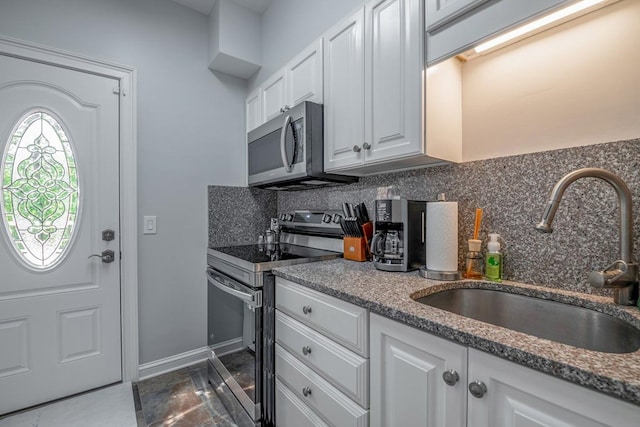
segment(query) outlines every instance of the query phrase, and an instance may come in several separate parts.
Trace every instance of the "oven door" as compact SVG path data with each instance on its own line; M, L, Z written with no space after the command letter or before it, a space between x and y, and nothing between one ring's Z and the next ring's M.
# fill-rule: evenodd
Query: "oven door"
M229 408L231 413L236 412L235 420L238 425L255 425L261 418L262 383L261 379L263 363L262 346L263 314L261 289L251 287L235 280L210 267L207 271L208 285L208 336L209 358L209 380L219 394L225 394L221 398ZM246 415L232 409L239 403L244 409ZM246 418L247 413L251 420Z

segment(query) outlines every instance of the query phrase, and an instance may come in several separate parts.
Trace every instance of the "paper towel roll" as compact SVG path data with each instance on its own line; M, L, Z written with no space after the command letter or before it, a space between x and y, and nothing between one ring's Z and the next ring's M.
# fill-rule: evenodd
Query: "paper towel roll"
M428 202L426 212L426 270L446 272L453 272L458 270L458 206L456 202L437 201L439 202Z

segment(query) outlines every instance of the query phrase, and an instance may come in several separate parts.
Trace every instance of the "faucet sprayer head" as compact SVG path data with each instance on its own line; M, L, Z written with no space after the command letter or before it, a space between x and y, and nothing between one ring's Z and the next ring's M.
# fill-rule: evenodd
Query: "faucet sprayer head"
M538 231L542 233L550 233L554 230L553 229L548 222L543 220L537 224L536 224L534 228Z
M535 225L535 229L542 233L550 233L554 230L551 226L556 211L558 207L559 203L556 199L552 197L548 202L541 221Z

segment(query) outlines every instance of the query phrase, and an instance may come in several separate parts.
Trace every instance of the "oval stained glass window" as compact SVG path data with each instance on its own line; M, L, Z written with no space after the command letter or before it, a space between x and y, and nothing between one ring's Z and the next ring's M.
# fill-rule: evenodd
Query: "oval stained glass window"
M70 245L78 219L79 205L79 184L75 158L71 144L60 123L51 115L43 111L29 112L19 120L7 142L0 171L2 178L2 217L11 244L22 261L31 268L43 270L53 267L61 261Z

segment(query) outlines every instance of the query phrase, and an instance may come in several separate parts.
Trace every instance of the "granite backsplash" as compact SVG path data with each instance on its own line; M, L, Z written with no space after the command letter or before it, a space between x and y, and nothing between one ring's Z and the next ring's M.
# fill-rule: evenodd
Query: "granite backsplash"
M210 247L256 243L258 234L263 233L269 226L271 217L277 217L277 193L273 191L263 190L255 188L219 186L208 186L208 242Z
M591 293L609 294L609 290L593 291L586 283L587 272L605 268L619 257L619 208L615 192L609 184L599 179L589 178L578 180L566 190L553 224L554 233L542 235L532 227L540 220L550 192L556 182L566 174L578 168L597 167L606 169L620 176L632 191L634 207L634 252L637 256L640 245L640 217L637 210L640 205L640 139L624 141L433 167L361 178L360 182L346 186L303 191L281 192L232 187L210 186L209 191L209 242L214 245L255 241L257 234L268 226L268 216L296 209L339 209L342 202L365 202L372 213L375 198L392 185L401 196L411 199L433 201L439 193L446 193L447 200L459 202L459 268L463 267L468 240L472 235L475 209L480 206L484 211L480 237L486 244L488 232L500 233L503 240L504 276L511 280Z

